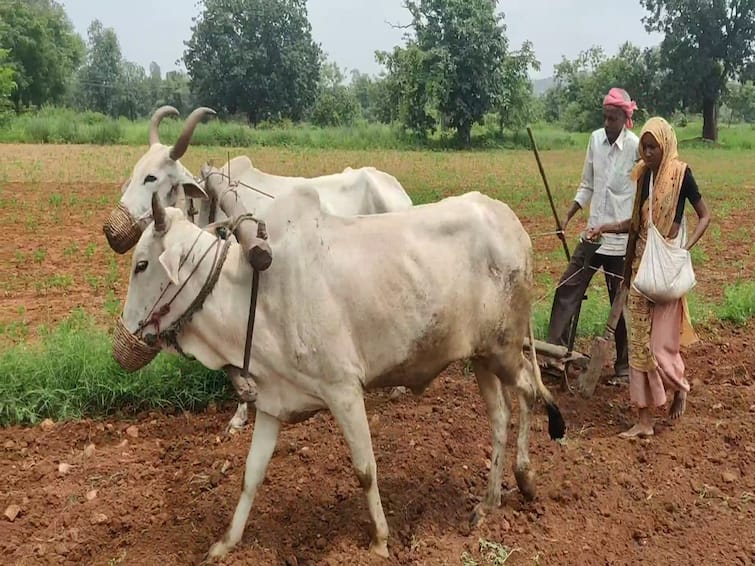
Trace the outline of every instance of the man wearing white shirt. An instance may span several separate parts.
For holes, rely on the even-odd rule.
[[[593,132],[588,145],[581,182],[573,202],[567,212],[563,227],[564,231],[574,214],[589,205],[588,229],[605,223],[621,221],[631,217],[636,187],[629,176],[638,156],[639,138],[631,132],[633,112],[637,107],[625,90],[613,87],[603,101],[604,127]],[[584,264],[587,251],[587,244],[580,243],[574,251],[570,263],[560,281],[554,297],[549,328],[548,342],[567,346],[571,319],[576,312],[595,271],[602,267],[604,271],[610,300],[612,302],[622,282],[627,241],[627,234],[604,234],[602,244],[592,257],[587,268],[580,270]],[[628,351],[626,326],[622,315],[617,325],[615,335],[617,357],[614,366],[616,375],[623,378],[628,376]]]

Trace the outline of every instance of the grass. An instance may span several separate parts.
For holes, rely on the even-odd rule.
[[[243,123],[212,119],[198,127],[191,143],[198,146],[267,147],[295,147],[315,149],[348,149],[353,150],[376,149],[453,149],[457,147],[452,132],[440,131],[423,141],[405,134],[395,125],[361,122],[351,126],[322,128],[306,124],[263,124],[255,128]],[[149,123],[148,118],[131,122],[125,118],[115,119],[93,112],[78,113],[70,109],[46,107],[35,113],[28,113],[13,117],[0,131],[0,143],[88,144],[105,145],[141,145],[146,142]],[[472,131],[472,146],[479,149],[502,148],[529,148],[530,142],[525,129],[500,132],[495,119],[487,117],[482,124],[476,124]],[[533,129],[539,148],[544,150],[560,148],[584,147],[589,133],[570,133],[556,125],[536,124]],[[749,124],[720,125],[718,148],[749,150],[755,147],[755,128]],[[677,128],[677,134],[684,148],[711,146],[698,140],[703,127],[700,118],[691,120],[685,128]],[[161,126],[161,136],[167,140],[176,140],[186,116],[176,119],[166,117]],[[642,125],[638,123],[635,128],[638,133]]]
[[[131,374],[121,369],[112,358],[110,336],[97,327],[92,319],[81,310],[75,310],[67,319],[35,344],[20,344],[0,353],[0,425],[23,424],[34,424],[48,417],[58,420],[105,416],[119,412],[128,414],[150,409],[170,407],[193,410],[206,406],[210,401],[226,398],[229,393],[227,379],[224,374],[208,370],[196,362],[191,362],[177,356],[160,355],[144,369]]]

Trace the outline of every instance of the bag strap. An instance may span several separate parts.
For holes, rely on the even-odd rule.
[[[648,199],[649,203],[649,226],[653,225],[652,213],[653,211],[653,195],[654,175],[651,169],[650,173],[649,186],[649,195]]]

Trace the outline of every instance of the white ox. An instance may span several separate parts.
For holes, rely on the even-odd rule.
[[[325,407],[331,411],[347,440],[357,478],[366,495],[374,533],[370,550],[387,557],[388,529],[378,490],[376,466],[363,396],[367,389],[405,385],[418,395],[452,362],[470,357],[492,427],[492,462],[486,496],[474,513],[477,520],[489,509],[500,505],[502,473],[513,391],[521,401],[515,477],[524,497],[534,497],[534,475],[530,469],[528,444],[531,410],[538,394],[546,400],[551,438],[563,437],[564,423],[552,397],[541,381],[539,369],[522,354],[528,330],[531,339],[532,249],[530,239],[509,206],[475,192],[396,213],[346,218],[323,213],[316,190],[301,188],[278,199],[267,209],[266,220],[273,257],[272,266],[260,274],[251,367],[258,387],[255,425],[243,479],[243,489],[227,533],[208,551],[211,558],[224,555],[241,540],[251,506],[275,448],[281,422],[300,422]],[[134,252],[128,292],[120,325],[126,332],[149,343],[184,313],[212,273],[220,239],[190,223],[179,209],[164,209],[153,199],[154,224],[144,232]],[[178,337],[180,348],[210,368],[241,366],[252,270],[234,242],[212,292]]]
[[[117,208],[112,211],[102,228],[112,249],[118,253],[125,253],[135,245],[144,229],[152,222],[151,199],[155,193],[166,207],[184,204],[184,197],[201,199],[197,224],[203,228],[209,223],[210,213],[215,201],[210,201],[204,187],[180,162],[188,147],[195,128],[203,117],[216,114],[212,109],[204,107],[196,108],[188,117],[181,134],[173,147],[160,143],[158,127],[164,117],[179,114],[172,106],[163,106],[154,113],[150,123],[148,151],[139,159],[125,185]],[[225,176],[225,180],[240,181],[238,195],[249,212],[261,215],[272,199],[289,191],[301,184],[307,184],[317,189],[323,209],[338,215],[374,214],[409,209],[412,205],[411,199],[395,177],[373,167],[347,168],[341,173],[310,178],[272,175],[254,168],[248,157],[240,156],[232,159],[220,169],[203,168],[203,179],[208,183],[216,183],[221,187]],[[227,431],[239,430],[247,421],[247,402],[255,399],[255,384],[242,378],[240,368],[227,366],[226,371],[242,401],[228,424]],[[213,211],[218,220],[226,216],[217,208]]]

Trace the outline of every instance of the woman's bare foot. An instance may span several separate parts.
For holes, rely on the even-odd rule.
[[[652,436],[654,435],[654,429],[652,425],[648,425],[639,423],[632,427],[628,430],[619,434],[619,437],[624,438],[634,438],[638,437],[642,438]]]
[[[687,391],[676,391],[674,398],[669,410],[669,415],[670,419],[675,420],[682,416],[686,409],[686,405]]]

